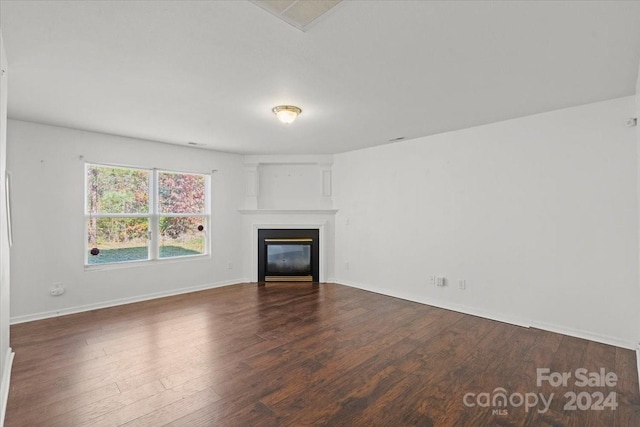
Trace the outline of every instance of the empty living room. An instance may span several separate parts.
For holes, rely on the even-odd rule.
[[[0,0],[0,427],[456,426],[640,427],[640,75],[640,1],[276,0]]]

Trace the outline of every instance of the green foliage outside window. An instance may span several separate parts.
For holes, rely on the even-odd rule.
[[[148,259],[150,251],[148,247],[151,234],[151,218],[157,218],[157,236],[154,236],[154,244],[158,245],[157,254],[161,258],[199,254],[206,252],[204,227],[207,219],[207,179],[205,175],[171,172],[159,172],[154,175],[151,170],[95,165],[87,165],[86,186],[87,190],[86,203],[88,249],[99,248],[101,253],[97,256],[87,255],[88,264],[117,262]],[[157,179],[157,206],[150,207],[149,200],[153,179]]]

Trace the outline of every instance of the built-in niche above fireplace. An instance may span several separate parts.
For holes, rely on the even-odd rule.
[[[258,282],[297,281],[319,282],[319,229],[258,229]]]

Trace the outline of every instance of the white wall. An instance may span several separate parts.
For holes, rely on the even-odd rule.
[[[321,170],[318,164],[263,164],[258,167],[259,180],[258,207],[262,209],[309,209],[320,208],[321,190]]]
[[[9,334],[10,288],[10,264],[9,243],[7,229],[6,201],[5,187],[7,144],[6,140],[7,116],[8,68],[1,33],[0,31],[0,381],[0,426],[3,425],[9,387],[10,376],[13,354],[10,347]]]
[[[13,186],[14,242],[12,255],[11,314],[13,321],[20,321],[83,309],[113,304],[221,284],[236,283],[241,279],[241,219],[237,209],[242,204],[244,184],[242,156],[214,152],[18,121],[9,120],[8,135],[8,156]],[[118,164],[207,173],[217,168],[212,180],[212,258],[157,262],[126,268],[84,271],[84,211],[84,164],[81,155],[88,162]],[[50,297],[48,290],[53,282],[62,282],[67,292],[59,297]],[[232,262],[235,268],[228,270],[228,262]]]
[[[336,218],[336,281],[392,295],[528,325],[563,332],[634,348],[639,339],[637,180],[635,129],[624,127],[624,119],[635,114],[635,97],[628,97],[337,155],[334,159],[334,202],[339,211]],[[443,275],[450,281],[443,289],[429,284],[429,275]],[[467,290],[458,289],[458,280],[466,280]]]

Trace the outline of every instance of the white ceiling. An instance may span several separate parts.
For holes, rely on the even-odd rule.
[[[243,153],[334,153],[382,144],[395,137],[413,138],[601,100],[634,94],[640,56],[640,2],[622,1],[441,2],[431,1],[342,1],[304,33],[248,1],[1,1],[0,5],[1,25],[9,62],[9,115],[13,118],[179,144],[195,141],[212,149]],[[304,111],[293,125],[282,125],[271,113],[272,106],[293,103]]]

